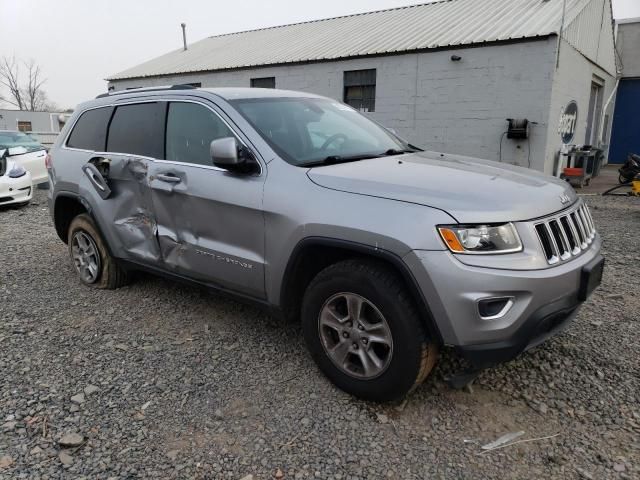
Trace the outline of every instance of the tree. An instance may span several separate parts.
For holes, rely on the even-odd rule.
[[[0,100],[16,107],[20,110],[38,111],[39,110],[50,110],[54,105],[48,99],[43,87],[46,80],[43,76],[39,66],[32,60],[19,62],[13,57],[2,57],[0,60],[0,86],[4,86],[8,93],[7,97],[0,94]],[[25,69],[27,78],[24,84],[21,83],[21,66]]]
[[[19,84],[19,65],[13,56],[10,60],[7,56],[0,59],[0,84],[7,88],[9,92],[9,98],[3,97],[3,100],[8,103],[15,106],[20,110],[25,110],[25,104],[22,97],[22,90]]]

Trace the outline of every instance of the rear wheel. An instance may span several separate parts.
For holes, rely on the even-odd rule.
[[[364,399],[376,401],[387,401],[403,397],[423,381],[435,365],[437,353],[436,344],[429,339],[423,324],[401,278],[383,264],[365,260],[348,260],[331,266],[320,272],[308,287],[303,301],[302,318],[305,341],[315,361],[326,376],[342,390]]]
[[[69,229],[68,240],[69,252],[72,262],[81,281],[88,286],[101,289],[117,289],[127,284],[128,278],[126,271],[120,267],[109,253],[101,236],[91,217],[85,213],[75,217],[71,223]]]

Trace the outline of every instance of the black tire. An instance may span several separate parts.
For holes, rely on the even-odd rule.
[[[404,397],[423,382],[435,365],[438,351],[436,343],[430,340],[424,325],[402,279],[391,269],[376,261],[352,259],[329,266],[315,277],[305,292],[302,308],[302,327],[306,343],[313,358],[323,373],[340,389],[362,399],[381,402],[390,401]],[[326,352],[320,332],[320,314],[328,300],[344,292],[352,293],[365,299],[378,309],[388,324],[394,347],[387,367],[378,377],[366,379],[357,378],[338,367]]]
[[[91,217],[86,214],[80,214],[74,218],[70,225],[68,233],[68,245],[70,257],[75,270],[78,271],[73,256],[73,238],[79,231],[90,237],[97,249],[100,258],[98,275],[94,281],[87,281],[78,273],[79,278],[85,285],[99,289],[116,289],[126,285],[129,280],[127,272],[117,264],[116,260],[111,256],[104,241]]]

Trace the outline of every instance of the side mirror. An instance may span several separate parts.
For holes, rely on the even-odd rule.
[[[232,168],[239,165],[241,161],[238,154],[238,145],[236,139],[232,137],[228,137],[212,141],[210,145],[210,152],[214,165],[223,168]]]
[[[18,146],[16,147],[9,147],[8,150],[8,156],[20,155],[24,154],[28,152],[27,148],[23,146]]]
[[[212,141],[210,145],[210,152],[212,159],[214,165],[234,172],[248,173],[252,171],[255,164],[252,154],[244,147],[238,144],[236,138],[232,137],[228,137]]]

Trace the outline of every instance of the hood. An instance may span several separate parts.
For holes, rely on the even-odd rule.
[[[460,223],[494,223],[529,220],[554,213],[567,207],[577,201],[577,194],[567,182],[529,169],[491,161],[434,152],[420,152],[413,154],[381,158],[314,168],[308,171],[309,178],[315,183],[323,187],[346,192],[420,204],[442,210],[450,214]]]

